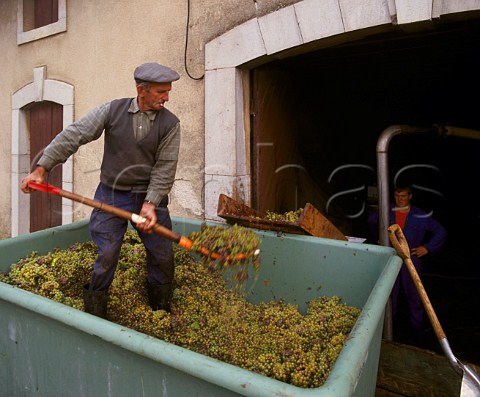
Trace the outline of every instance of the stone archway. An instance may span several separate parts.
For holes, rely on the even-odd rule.
[[[29,196],[20,191],[21,180],[30,172],[30,143],[28,127],[28,111],[24,107],[34,102],[49,101],[57,103],[63,106],[63,127],[73,122],[73,109],[74,90],[72,86],[63,82],[46,79],[47,68],[43,66],[33,69],[33,82],[21,88],[12,95],[12,155],[11,185],[12,211],[11,215],[12,223],[11,236],[15,237],[29,232],[30,214],[30,207]],[[71,157],[63,166],[63,176],[62,187],[67,190],[71,190],[73,179],[73,163]],[[73,222],[73,204],[67,200],[62,200],[62,224],[67,224]]]
[[[452,18],[468,18],[468,11],[479,11],[480,2],[450,2],[443,0],[380,0],[360,2],[356,0],[304,0],[261,17],[252,19],[236,27],[206,44],[205,53],[205,219],[223,221],[216,216],[218,196],[221,192],[249,204],[251,200],[250,145],[248,90],[250,63],[261,64],[273,59],[279,59],[359,39],[375,34],[401,29],[405,31],[416,31],[432,29],[432,21],[452,14]]]

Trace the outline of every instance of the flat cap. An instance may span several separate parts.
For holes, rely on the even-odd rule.
[[[179,74],[175,71],[167,67],[154,62],[141,64],[137,67],[134,72],[134,78],[137,83],[142,82],[167,83],[175,81],[180,78]]]

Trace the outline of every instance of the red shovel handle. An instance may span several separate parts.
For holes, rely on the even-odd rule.
[[[131,221],[135,223],[143,222],[146,220],[139,215],[104,203],[97,200],[93,200],[77,194],[63,190],[55,186],[43,183],[29,182],[28,186],[36,190],[53,194],[58,195],[100,210],[111,214],[123,219]],[[182,237],[182,236],[158,224],[156,224],[153,229],[154,232],[174,242],[179,243]]]
[[[58,195],[60,195],[61,189],[52,185],[44,183],[40,183],[32,181],[28,182],[28,187],[29,187],[36,190],[53,194]]]
[[[44,192],[57,195],[86,205],[114,215],[126,220],[132,221],[135,223],[143,222],[146,220],[139,215],[98,201],[90,199],[45,183],[34,182],[30,181],[27,185],[33,189]],[[156,223],[153,228],[154,233],[158,234],[176,243],[181,247],[188,250],[192,249],[193,242],[186,237],[174,232],[167,228]],[[211,253],[208,249],[201,247],[199,252],[216,260],[227,260],[231,259],[229,256],[225,257],[217,253]],[[240,254],[235,257],[235,260],[242,260],[248,258],[248,256],[244,254]],[[251,254],[254,256],[258,255],[258,250]]]

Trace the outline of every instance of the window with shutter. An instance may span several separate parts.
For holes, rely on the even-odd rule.
[[[62,32],[66,31],[66,0],[18,0],[17,25],[18,25],[17,34],[17,44],[22,44],[40,39]]]
[[[34,27],[37,28],[51,24],[58,21],[58,0],[34,0]]]

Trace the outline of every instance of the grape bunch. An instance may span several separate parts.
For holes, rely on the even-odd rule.
[[[108,320],[162,340],[242,368],[303,388],[313,388],[321,386],[327,378],[343,346],[360,313],[360,309],[344,304],[339,297],[320,296],[309,302],[305,315],[300,313],[297,306],[280,299],[256,304],[247,301],[244,294],[234,288],[229,287],[221,269],[206,267],[190,253],[175,246],[175,280],[170,313],[162,310],[153,311],[148,304],[147,289],[146,256],[144,248],[136,232],[129,230],[126,234],[114,280],[109,289]],[[0,280],[81,310],[83,310],[82,287],[89,279],[96,253],[96,247],[91,243],[81,243],[64,250],[56,250],[44,256],[34,253],[13,265],[9,273],[0,275]]]
[[[300,208],[294,211],[289,211],[282,213],[277,213],[267,210],[264,219],[268,220],[295,223],[299,220],[299,218],[303,211],[303,208]]]
[[[35,251],[11,267],[9,274],[0,276],[0,281],[7,283],[78,309],[83,310],[83,285],[89,282],[90,276],[97,251],[96,246],[91,242],[75,244],[64,250],[57,249],[46,255],[38,255]]]
[[[208,255],[204,256],[204,265],[211,270],[228,271],[232,270],[236,288],[241,291],[249,277],[249,268],[251,264],[257,277],[260,266],[260,256],[254,253],[259,249],[260,240],[254,231],[236,224],[231,227],[208,226],[205,222],[201,227],[200,231],[191,233],[189,237],[193,243],[192,250],[199,251],[203,249],[220,256],[220,259]]]

